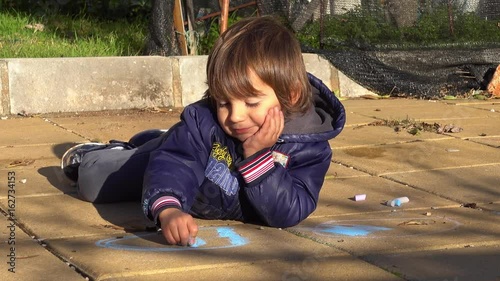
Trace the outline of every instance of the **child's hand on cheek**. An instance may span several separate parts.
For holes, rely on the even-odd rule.
[[[265,118],[264,122],[258,131],[243,142],[244,157],[246,158],[261,150],[265,148],[270,147],[275,144],[282,132],[284,127],[284,116],[282,112],[277,106],[269,109],[268,113]]]

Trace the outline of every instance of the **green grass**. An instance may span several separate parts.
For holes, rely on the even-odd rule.
[[[336,49],[349,48],[356,46],[387,49],[404,49],[443,48],[460,47],[464,48],[487,47],[496,47],[500,45],[500,31],[497,20],[486,20],[473,13],[466,13],[454,10],[453,34],[450,30],[450,24],[447,6],[438,6],[431,12],[423,13],[418,19],[414,26],[399,28],[394,24],[386,20],[384,14],[379,11],[370,11],[359,6],[341,15],[325,16],[322,28],[319,20],[307,24],[297,35],[301,42],[315,48],[320,48],[322,44],[325,49]],[[322,38],[318,37],[322,31]]]
[[[90,19],[84,16],[72,17],[60,15],[49,17],[35,17],[20,13],[1,11],[0,16],[0,58],[37,58],[60,57],[82,57],[123,56],[133,56],[140,55],[144,45],[147,34],[147,23],[138,21],[130,23],[125,20],[109,21]],[[43,25],[43,30],[37,30],[29,27],[37,24]]]

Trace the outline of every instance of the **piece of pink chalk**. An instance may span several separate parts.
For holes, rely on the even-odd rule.
[[[366,194],[357,194],[359,195],[355,195],[354,198],[355,201],[362,201],[366,199]]]

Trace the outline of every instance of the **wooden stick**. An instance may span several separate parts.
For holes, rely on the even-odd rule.
[[[175,0],[174,5],[174,26],[177,34],[176,35],[177,39],[178,39],[182,55],[188,55],[188,51],[187,44],[185,36],[184,21],[182,8],[182,4],[181,0]]]
[[[219,0],[219,3],[221,7],[221,16],[220,31],[221,35],[227,28],[228,24],[229,4],[229,0]]]

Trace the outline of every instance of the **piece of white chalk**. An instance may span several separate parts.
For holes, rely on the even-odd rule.
[[[366,194],[357,194],[359,195],[355,195],[354,198],[355,201],[361,201],[366,200]]]

